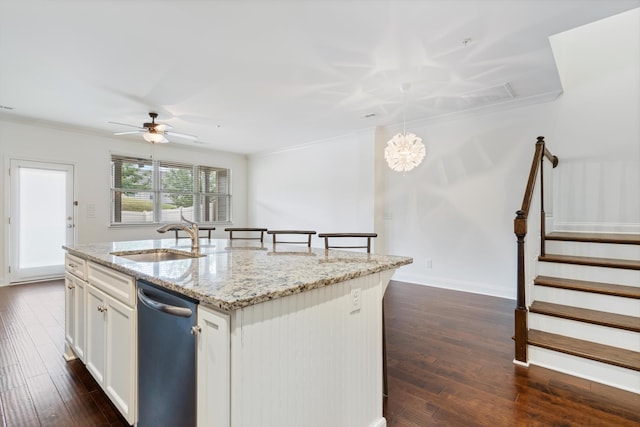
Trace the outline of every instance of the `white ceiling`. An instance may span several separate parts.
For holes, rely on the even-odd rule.
[[[407,120],[424,119],[491,104],[532,102],[559,94],[562,89],[548,40],[548,36],[640,6],[640,0],[556,0],[396,1],[368,0],[196,1],[106,0],[64,1],[0,0],[0,101],[2,117],[14,116],[99,131],[105,134],[132,129],[108,121],[142,125],[151,110],[159,113],[159,121],[172,125],[175,131],[199,136],[197,145],[240,153],[254,153],[331,138],[365,128],[402,123],[405,110]],[[410,82],[411,90],[403,95],[401,84]],[[193,143],[173,138],[174,143]]]

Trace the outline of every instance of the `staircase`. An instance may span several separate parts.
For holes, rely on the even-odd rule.
[[[545,254],[538,257],[538,274],[533,283],[532,303],[528,308],[528,328],[527,349],[529,363],[542,366],[613,386],[640,394],[640,234],[629,235],[621,234],[552,232],[545,237]]]

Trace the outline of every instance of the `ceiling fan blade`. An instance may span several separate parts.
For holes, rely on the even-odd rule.
[[[109,121],[108,123],[113,124],[125,126],[138,128],[139,129],[144,129],[138,126],[134,125],[133,125],[122,123]]]
[[[139,130],[135,130],[137,131],[132,131],[118,132],[112,134],[114,135],[119,135],[136,134],[143,133],[143,131]]]
[[[197,136],[187,134],[179,133],[171,131],[166,131],[165,134],[168,135],[186,139],[195,140],[197,139]]]

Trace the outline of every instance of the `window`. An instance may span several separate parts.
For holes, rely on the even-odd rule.
[[[185,218],[197,222],[230,222],[230,170],[208,166],[194,165],[165,161],[155,161],[122,156],[111,155],[111,203],[112,209],[111,224],[138,224],[168,222],[179,222],[181,213]]]

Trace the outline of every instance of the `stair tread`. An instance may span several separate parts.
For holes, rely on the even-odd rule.
[[[530,312],[558,317],[611,327],[638,332],[640,332],[640,317],[630,316],[588,309],[557,304],[539,301],[534,301],[529,310]]]
[[[640,245],[640,234],[630,234],[608,233],[591,233],[569,232],[553,232],[546,235],[544,239],[549,240],[572,241],[586,242],[605,243],[626,244],[631,244]]]
[[[636,260],[629,260],[608,258],[590,257],[566,255],[546,254],[546,255],[538,257],[539,261],[585,265],[607,267],[627,269],[640,270],[640,261]]]
[[[597,343],[577,339],[532,329],[528,331],[528,344],[553,350],[625,368],[637,371],[640,371],[640,352],[628,350]]]
[[[617,296],[631,298],[640,299],[640,287],[622,285],[587,281],[546,276],[539,276],[533,281],[536,285],[567,289],[595,293]]]
[[[613,365],[618,366],[636,371],[640,371],[640,353],[635,351],[625,349],[564,336],[536,330],[530,328],[528,343],[535,346],[557,351]]]

